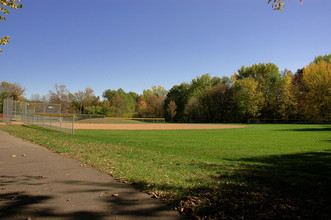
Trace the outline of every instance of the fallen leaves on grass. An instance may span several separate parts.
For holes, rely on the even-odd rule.
[[[17,156],[18,155],[11,155],[12,158],[13,156],[13,158]]]

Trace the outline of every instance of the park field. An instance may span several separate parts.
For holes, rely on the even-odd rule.
[[[1,129],[11,134],[42,145],[51,150],[79,160],[86,166],[92,166],[98,169],[151,194],[151,196],[161,199],[184,215],[193,216],[236,219],[331,219],[331,125],[274,125],[249,125],[244,128],[231,129],[193,130],[77,130],[74,135],[67,134],[34,126],[10,125],[1,125]]]

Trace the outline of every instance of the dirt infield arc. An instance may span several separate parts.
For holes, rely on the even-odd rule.
[[[246,126],[236,125],[227,125],[205,124],[82,124],[79,123],[75,124],[75,129],[87,129],[114,130],[180,130],[201,129],[226,129],[239,128],[243,128]]]

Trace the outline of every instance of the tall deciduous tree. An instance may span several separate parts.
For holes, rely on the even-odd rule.
[[[306,89],[305,93],[306,103],[306,116],[310,118],[319,119],[331,119],[331,59],[329,59],[328,62],[322,61],[316,63],[318,64],[312,63],[310,64],[303,69],[303,75],[302,82]]]
[[[294,77],[290,70],[289,71],[285,70],[283,76],[283,81],[280,88],[281,88],[281,93],[279,99],[280,99],[279,104],[279,113],[282,119],[288,120],[289,119],[295,119],[297,114],[298,114],[298,101],[296,96],[295,95],[296,91],[296,87],[294,83],[293,82]]]
[[[172,121],[176,114],[177,105],[176,104],[174,101],[170,101],[170,103],[169,103],[166,111],[167,111],[171,118],[171,122]]]
[[[99,99],[99,97],[96,97],[94,93],[94,90],[88,87],[83,91],[82,91],[74,92],[76,93],[70,95],[70,99],[73,105],[77,105],[77,108],[79,108],[79,113],[85,113],[84,111],[85,107],[92,105],[95,105],[96,103]]]
[[[278,67],[272,63],[261,63],[257,64],[247,67],[242,67],[238,70],[238,74],[235,74],[235,79],[242,79],[251,77],[258,82],[258,89],[264,96],[265,101],[262,110],[261,108],[261,113],[263,118],[271,118],[276,117],[275,113],[277,113],[279,109],[279,102],[278,97],[280,96],[281,90],[282,77]]]
[[[171,120],[171,118],[169,114],[166,110],[171,100],[175,102],[177,106],[176,113],[175,117],[173,119],[174,121],[185,122],[187,118],[186,119],[185,107],[188,100],[191,96],[191,90],[190,85],[186,83],[181,83],[183,84],[173,86],[169,91],[166,98],[164,106],[165,112],[165,116],[166,120]]]
[[[60,104],[61,104],[61,111],[64,112],[69,112],[70,107],[70,103],[69,96],[70,92],[69,91],[65,85],[61,85],[55,84],[54,86],[54,90],[50,90],[49,93],[49,100],[51,103]]]
[[[262,108],[264,101],[263,93],[258,89],[258,85],[259,83],[254,78],[250,77],[246,78],[242,79],[236,80],[235,85],[235,100],[238,107],[238,111],[240,115],[242,120],[245,120],[251,118],[255,118],[259,116],[260,115],[260,111]]]
[[[25,89],[21,87],[18,83],[11,83],[4,81],[3,80],[0,84],[0,112],[2,112],[3,108],[3,99],[10,98],[11,98],[16,101],[21,101],[23,98],[23,96]]]
[[[132,117],[135,113],[135,104],[139,96],[136,93],[132,92],[127,93],[122,89],[121,88],[117,90],[118,91],[108,89],[103,93],[103,97],[109,101],[111,109],[111,112],[114,114],[111,116],[122,117]]]

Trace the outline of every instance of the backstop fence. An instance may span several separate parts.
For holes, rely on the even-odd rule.
[[[74,134],[75,124],[120,124],[149,123],[165,123],[165,118],[132,118],[110,117],[106,117],[105,115],[87,114],[61,113],[61,105],[57,104],[42,102],[26,102],[12,101],[14,100],[9,98],[3,100],[3,122],[8,123],[17,123],[32,124],[50,129],[56,130],[68,133]]]
[[[61,105],[57,104],[41,102],[24,102],[14,101],[9,98],[3,100],[3,122],[7,123],[18,122],[16,123],[32,124],[43,127],[47,128],[61,131],[74,134],[74,121],[75,116],[72,114],[61,115]]]

